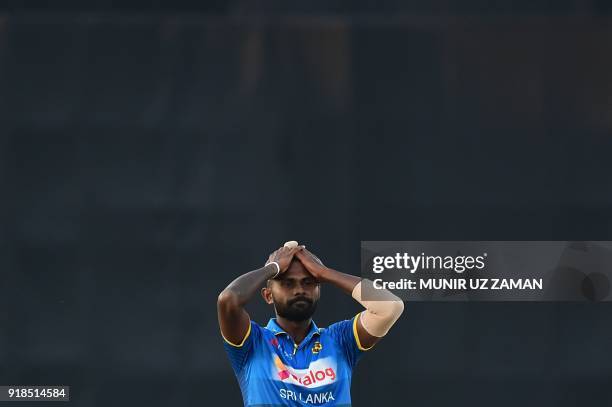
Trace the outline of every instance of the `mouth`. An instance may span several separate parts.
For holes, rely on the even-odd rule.
[[[310,303],[312,302],[306,299],[297,299],[299,300],[295,300],[291,303],[292,307],[294,305],[299,305],[301,306],[308,305],[312,304]]]

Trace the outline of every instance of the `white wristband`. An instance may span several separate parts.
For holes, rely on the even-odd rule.
[[[272,277],[270,278],[272,279],[276,278],[280,272],[280,267],[278,263],[274,261],[266,263],[266,266],[272,264],[274,264],[276,266],[277,270],[276,274]]]

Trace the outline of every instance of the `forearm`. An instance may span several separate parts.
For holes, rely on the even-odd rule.
[[[321,281],[339,287],[345,293],[350,295],[370,312],[379,316],[391,319],[402,311],[398,309],[403,307],[402,300],[389,291],[385,290],[374,289],[370,280],[364,279],[363,281],[360,277],[340,272],[339,271],[327,268],[326,272],[322,274]],[[371,293],[370,301],[366,301],[362,299],[362,289],[365,283],[369,287],[365,289]],[[396,304],[389,304],[389,302],[394,303]]]
[[[330,268],[326,268],[326,272],[321,274],[323,275],[320,278],[321,282],[330,284],[335,286],[342,290],[346,294],[351,295],[353,290],[357,284],[361,281],[360,277],[344,273]]]
[[[276,265],[269,264],[261,268],[247,273],[233,280],[220,294],[219,298],[227,297],[238,306],[244,306],[259,290],[266,281],[276,275],[277,271]]]
[[[337,287],[347,294],[351,296],[366,309],[362,314],[357,328],[360,334],[361,340],[365,347],[370,347],[386,334],[402,313],[404,308],[402,300],[387,290],[376,290],[374,292],[370,281],[366,279],[362,280],[360,277],[347,274],[331,269],[327,269],[322,274],[321,278],[322,282],[328,283]],[[370,301],[364,300],[362,296],[362,288],[368,290],[374,298],[370,298]]]

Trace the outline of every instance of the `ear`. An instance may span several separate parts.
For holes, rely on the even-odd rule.
[[[261,289],[261,294],[265,302],[270,305],[273,304],[273,301],[271,289],[269,287],[265,287]]]

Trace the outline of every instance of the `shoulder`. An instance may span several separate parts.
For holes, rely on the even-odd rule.
[[[357,313],[353,318],[339,321],[331,325],[327,328],[328,335],[340,344],[350,348],[354,348],[359,351],[366,351],[370,349],[362,346],[358,334],[357,319],[361,313]]]
[[[347,336],[352,337],[354,333],[356,319],[354,318],[338,321],[330,325],[326,328],[321,328],[320,331],[322,335],[329,336],[337,340],[347,339]]]
[[[258,339],[268,334],[269,330],[264,327],[260,325],[256,322],[251,320],[251,327],[250,325],[251,334],[254,338]]]
[[[262,327],[254,321],[251,320],[246,335],[240,343],[233,343],[223,337],[226,347],[230,349],[233,348],[242,348],[246,345],[251,345],[258,342],[262,338],[263,333],[266,329]]]
[[[233,369],[236,375],[242,375],[246,366],[248,366],[260,351],[263,336],[262,332],[263,328],[253,321],[251,321],[246,335],[240,343],[233,343],[224,338],[224,347],[229,357]]]

